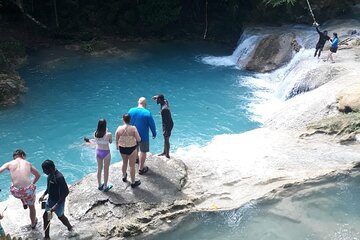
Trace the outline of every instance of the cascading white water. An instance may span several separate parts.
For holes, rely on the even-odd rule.
[[[294,53],[293,59],[286,65],[270,73],[254,73],[243,76],[239,80],[239,84],[255,89],[249,109],[254,115],[252,120],[262,122],[277,108],[275,107],[287,99],[290,95],[295,85],[303,79],[308,71],[320,64],[318,59],[313,58],[313,48],[318,38],[317,33],[313,27],[298,25],[290,25],[279,28],[269,27],[246,29],[240,38],[238,45],[231,56],[206,56],[201,59],[203,63],[218,66],[235,66],[241,69],[252,57],[261,39],[271,34],[279,34],[289,32],[295,33],[297,41],[302,47],[298,53]]]
[[[235,50],[232,55],[228,56],[222,56],[218,57],[214,56],[206,56],[201,59],[202,62],[206,64],[217,66],[234,66],[240,64],[241,64],[249,58],[249,57],[253,52],[254,51],[257,44],[262,37],[255,35],[251,35],[243,34],[239,41],[240,42],[236,49]]]

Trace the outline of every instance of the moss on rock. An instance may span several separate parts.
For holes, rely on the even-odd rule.
[[[360,113],[358,112],[351,112],[353,113],[343,114],[339,114],[335,116],[329,117],[313,123],[309,124],[307,128],[309,131],[306,135],[311,135],[317,133],[333,134],[338,135],[343,135],[356,133],[360,133]]]

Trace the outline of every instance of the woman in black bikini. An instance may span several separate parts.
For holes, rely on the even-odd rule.
[[[137,143],[141,141],[141,139],[136,127],[130,125],[130,115],[124,113],[123,118],[123,125],[118,127],[116,131],[116,148],[119,150],[123,160],[122,170],[123,176],[123,181],[126,182],[127,180],[127,167],[129,162],[130,167],[131,187],[134,188],[141,184],[140,180],[135,181],[135,163],[137,155]]]

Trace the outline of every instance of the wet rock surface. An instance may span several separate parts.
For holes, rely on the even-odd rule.
[[[0,73],[0,105],[4,106],[16,104],[21,94],[25,92],[25,83],[18,74],[14,73]]]
[[[92,228],[94,239],[105,238],[112,238],[116,239],[128,237],[132,237],[156,231],[159,226],[165,224],[172,219],[184,214],[193,206],[193,202],[187,196],[182,193],[182,188],[185,183],[186,177],[186,172],[185,165],[180,161],[152,157],[145,162],[149,165],[149,170],[145,175],[137,176],[142,182],[140,186],[133,189],[130,185],[130,181],[126,183],[122,182],[121,165],[117,164],[112,167],[110,172],[111,180],[114,186],[109,192],[104,192],[97,190],[97,183],[95,173],[90,175],[71,187],[71,192],[69,196],[69,204],[70,214],[74,221],[85,225]]]
[[[297,43],[295,45],[295,34],[291,33],[285,33],[281,34],[276,34],[268,36],[261,40],[256,49],[252,57],[245,67],[246,70],[260,72],[269,72],[274,70],[282,66],[291,60],[295,50],[299,51],[299,47]]]
[[[195,202],[182,192],[187,176],[186,166],[180,160],[159,158],[151,155],[146,162],[150,170],[145,174],[140,176],[136,173],[136,178],[141,180],[141,185],[136,188],[132,189],[129,182],[125,183],[122,181],[121,166],[120,162],[110,166],[110,182],[115,186],[108,192],[98,191],[97,186],[96,173],[90,174],[70,188],[70,193],[67,199],[65,213],[74,227],[73,231],[69,232],[63,224],[54,216],[51,222],[51,239],[121,239],[130,237],[141,238],[167,228],[172,220],[183,216],[193,208]],[[40,210],[40,203],[36,205],[39,222],[35,230],[31,230],[27,210],[23,210],[19,200],[11,197],[6,201],[0,203],[0,210],[8,206],[2,225],[7,233],[9,233],[14,237],[21,237],[25,239],[42,239],[43,235],[42,226],[42,215],[44,210]],[[23,216],[20,220],[18,216]]]

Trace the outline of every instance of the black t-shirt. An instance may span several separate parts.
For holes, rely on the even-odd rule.
[[[161,110],[160,110],[162,118],[162,125],[164,129],[168,129],[173,127],[173,122],[170,110],[167,101],[165,101],[165,104],[161,106]]]
[[[57,170],[56,170],[54,174],[55,175],[49,174],[47,180],[47,188],[45,192],[49,194],[49,199],[54,202],[56,202],[60,204],[65,201],[65,199],[69,193],[69,190],[66,182],[64,177],[63,177],[62,173]]]
[[[319,35],[319,40],[317,44],[320,45],[325,45],[326,41],[330,40],[330,37],[326,35],[322,32],[321,33],[317,27],[316,28],[316,29]]]

